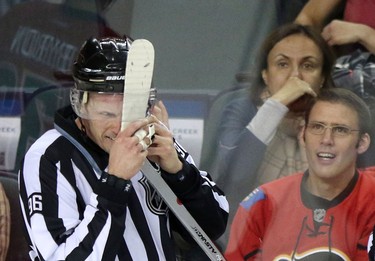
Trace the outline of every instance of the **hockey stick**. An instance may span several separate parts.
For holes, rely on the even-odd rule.
[[[125,77],[124,96],[122,116],[122,129],[125,128],[127,123],[133,120],[145,117],[147,108],[153,70],[154,58],[154,50],[152,45],[149,41],[142,39],[134,41],[131,45],[127,60]],[[183,205],[178,204],[178,199],[174,193],[147,159],[141,170],[145,176],[171,210],[194,239],[201,248],[212,261],[220,261],[225,260],[221,253],[199,225]],[[134,93],[136,102],[133,102],[131,97]],[[145,96],[143,97],[137,96],[141,93]],[[138,115],[131,115],[133,113]]]
[[[154,65],[154,49],[152,44],[148,41],[143,39],[133,41],[128,54],[125,75],[124,95],[122,111],[121,131],[125,128],[129,122],[144,118],[147,113],[148,102],[149,98]]]
[[[226,261],[222,255],[215,245],[206,234],[196,221],[187,210],[184,205],[176,203],[179,201],[177,197],[174,193],[161,177],[156,171],[149,161],[146,160],[142,168],[143,173],[147,179],[158,192],[165,202],[175,215],[201,248],[212,261]]]

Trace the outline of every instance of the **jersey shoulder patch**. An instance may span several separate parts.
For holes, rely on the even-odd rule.
[[[266,197],[265,192],[260,188],[255,188],[240,204],[241,206],[247,210],[248,210],[256,203],[261,200],[264,200]]]

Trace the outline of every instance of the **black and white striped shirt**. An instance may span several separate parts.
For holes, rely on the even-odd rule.
[[[25,156],[19,175],[21,207],[30,242],[32,259],[37,260],[159,260],[177,260],[170,230],[174,230],[185,236],[185,231],[156,192],[155,192],[141,172],[137,173],[131,180],[131,189],[127,191],[120,190],[99,181],[102,173],[97,173],[79,150],[55,129],[47,132],[34,143]],[[162,176],[204,230],[212,239],[216,239],[224,232],[228,213],[228,204],[225,197],[210,179],[206,172],[197,170],[192,163],[192,158],[182,149],[180,155],[185,154],[183,172],[185,179],[179,180],[173,175],[161,171]],[[101,170],[105,170],[108,163],[108,155],[87,138],[83,137],[74,123],[74,114],[69,107],[56,114],[55,123],[78,141],[85,146]]]

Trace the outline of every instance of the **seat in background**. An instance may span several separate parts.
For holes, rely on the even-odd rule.
[[[53,128],[53,123],[55,111],[60,108],[70,104],[69,96],[71,84],[65,85],[56,85],[40,88],[33,93],[25,103],[25,107],[24,112],[21,118],[21,131],[17,151],[16,163],[13,172],[17,173],[20,166],[20,162],[30,146],[46,131]]]
[[[242,84],[244,85],[239,85],[232,88],[221,91],[214,99],[211,104],[208,117],[206,121],[204,130],[202,152],[200,164],[200,169],[207,171],[209,173],[213,173],[216,162],[216,156],[218,144],[218,138],[220,130],[220,123],[223,112],[225,108],[232,100],[249,95],[249,88],[248,84]]]
[[[9,245],[6,261],[21,261],[30,260],[28,253],[28,246],[27,241],[25,236],[26,230],[25,231],[20,207],[19,198],[18,187],[17,174],[0,171],[0,181],[3,186],[8,199],[10,204],[11,224],[10,240]]]

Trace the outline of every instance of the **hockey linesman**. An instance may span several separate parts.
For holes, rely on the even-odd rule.
[[[124,36],[124,39],[107,38],[103,39],[90,38],[83,44],[73,67],[73,73],[75,84],[71,91],[71,105],[57,111],[55,117],[55,128],[46,132],[30,148],[25,156],[21,166],[19,179],[21,206],[31,248],[30,257],[34,260],[176,260],[176,256],[172,230],[178,232],[187,240],[193,240],[151,186],[140,170],[145,160],[150,160],[166,182],[211,239],[216,240],[225,230],[228,213],[228,204],[221,190],[215,186],[207,173],[196,168],[190,155],[179,146],[163,123],[154,115],[130,123],[124,130],[120,132],[125,68],[128,53],[132,40]],[[151,123],[155,126],[155,134],[151,139],[148,134],[144,138],[133,135],[140,129],[148,130]],[[162,105],[158,112],[163,116],[168,114]]]

